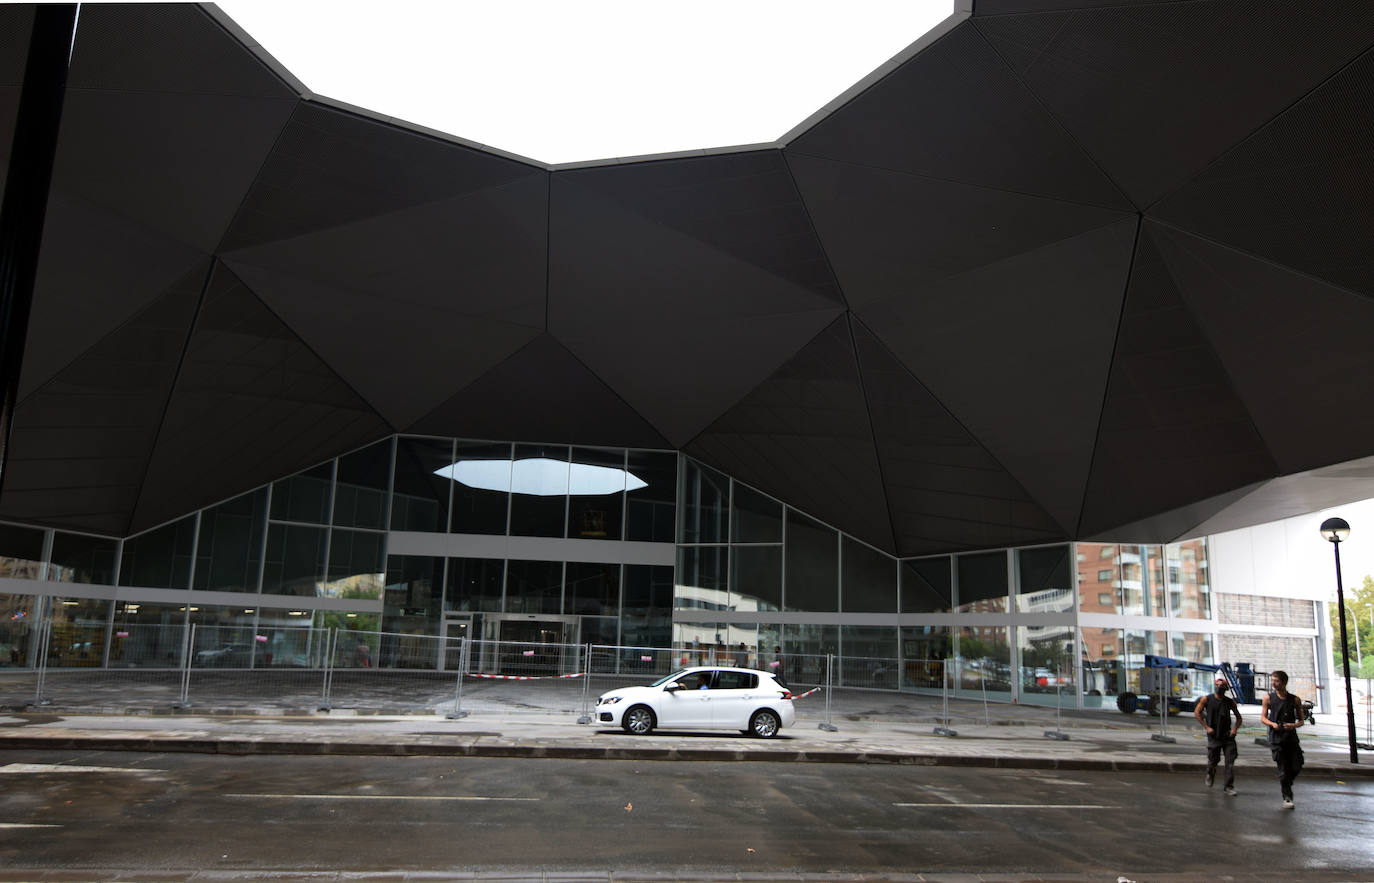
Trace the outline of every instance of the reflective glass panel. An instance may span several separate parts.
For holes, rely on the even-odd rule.
[[[1192,619],[1210,619],[1212,614],[1211,594],[1209,586],[1207,544],[1203,538],[1165,546],[1170,613],[1176,617]]]
[[[1072,612],[1074,608],[1069,556],[1070,546],[1064,545],[1015,550],[1017,570],[1017,611],[1024,613],[1049,613]]]
[[[56,531],[54,535],[48,579],[59,582],[113,585],[118,544],[115,540]]]
[[[731,549],[730,557],[731,575],[729,607],[737,611],[776,611],[781,609],[782,597],[782,578],[783,546],[736,546]]]
[[[1004,613],[1008,611],[1007,596],[1007,558],[1003,551],[963,555],[956,557],[958,578],[957,587],[959,605],[956,611],[966,613]]]
[[[427,633],[437,634],[443,599],[443,587],[444,559],[439,557],[389,555],[387,561],[387,571],[384,595],[382,631],[404,634]]]
[[[838,684],[845,686],[873,689],[896,690],[899,682],[898,631],[897,627],[879,626],[842,626],[840,630],[840,647],[843,661],[838,662]]]
[[[70,668],[99,667],[104,665],[107,627],[112,607],[112,601],[88,599],[52,598],[52,624],[47,647],[47,666]]]
[[[700,546],[696,547],[679,547],[678,552],[678,581],[674,593],[674,608],[681,609],[723,610],[728,608],[727,571],[729,556],[726,546]]]
[[[1074,648],[1073,627],[1069,625],[1050,626],[1019,626],[1015,629],[1021,658],[1019,686],[1021,701],[1034,704],[1075,706],[1077,689],[1074,677]]]
[[[627,476],[625,469],[625,452],[582,448],[573,448],[569,477],[569,513],[568,536],[573,538],[621,540]]]
[[[958,649],[956,686],[958,692],[978,695],[1007,694],[1008,699],[1011,688],[1011,648],[1008,642],[1007,628],[1003,626],[962,626],[957,629],[957,645]]]
[[[110,667],[173,669],[179,665],[188,627],[186,606],[127,601],[115,603],[113,627],[111,631],[109,662]]]
[[[939,557],[903,560],[901,568],[901,613],[929,612],[946,613],[952,611],[952,560],[948,555]]]
[[[332,460],[312,469],[273,483],[271,498],[271,519],[324,524],[329,523],[331,485],[334,465]]]
[[[730,659],[724,642],[727,626],[718,623],[676,622],[672,624],[673,640],[673,647],[680,652],[680,666],[688,666],[719,664],[729,664]]]
[[[43,579],[42,557],[45,531],[24,527],[0,524],[0,577],[6,577],[24,579]]]
[[[580,643],[585,644],[589,643],[601,645],[615,646],[619,641],[618,629],[618,620],[614,617],[605,617],[585,616],[580,619]]]
[[[510,526],[511,536],[564,537],[568,502],[567,498],[569,475],[568,448],[561,446],[516,445],[513,469]]]
[[[331,532],[328,573],[322,594],[327,597],[358,599],[381,599],[386,568],[385,533],[336,529]]]
[[[625,646],[640,647],[666,647],[672,639],[671,625],[674,585],[674,568],[670,566],[625,565],[621,641]]]
[[[784,609],[790,611],[833,612],[838,610],[839,557],[837,532],[789,508],[787,512]]]
[[[397,442],[395,470],[391,512],[391,530],[442,532],[447,528],[451,480],[441,473],[452,465],[452,442],[444,440],[416,439],[399,438]]]
[[[902,658],[903,662],[901,689],[920,690],[940,690],[944,681],[946,661],[952,656],[949,628],[945,626],[928,625],[900,628]]]
[[[477,611],[498,612],[502,611],[502,604],[505,564],[502,559],[452,558],[448,564],[448,586],[445,596],[445,609],[451,611]]]
[[[563,563],[559,562],[509,560],[507,564],[506,591],[506,611],[513,613],[541,613],[558,614],[562,612]]]
[[[384,529],[387,522],[387,497],[390,476],[393,440],[387,439],[339,458],[337,480],[334,492],[334,506],[333,525],[338,526]],[[424,446],[409,450],[407,455],[413,458],[406,463],[406,475],[411,487],[419,488],[421,495],[432,490],[415,472],[426,460],[429,449]],[[447,443],[439,442],[438,449],[443,449]],[[424,519],[417,515],[418,523],[424,523]],[[425,528],[396,528],[420,530]]]
[[[673,542],[676,513],[677,454],[630,450],[628,454],[627,468],[626,521],[626,539],[634,541]]]
[[[450,530],[455,533],[491,535],[504,535],[507,530],[512,464],[512,446],[508,444],[471,443],[458,441],[451,476],[452,484],[452,507]]]
[[[739,543],[782,543],[783,507],[781,503],[735,481],[733,491],[731,527],[733,541]]]
[[[723,475],[689,458],[684,458],[682,490],[680,495],[682,516],[680,541],[684,543],[726,543],[728,536],[728,516],[729,480]]]
[[[894,559],[858,541],[845,537],[843,541],[842,562],[841,609],[846,612],[895,613],[897,608],[897,565]]]
[[[1084,706],[1088,708],[1116,707],[1116,698],[1128,682],[1128,670],[1124,658],[1124,634],[1120,629],[1083,626],[1080,630]]]
[[[157,588],[186,588],[190,586],[192,555],[195,539],[195,517],[191,516],[128,539],[123,542],[119,581],[120,586],[135,586]]]
[[[1079,595],[1079,610],[1085,613],[1124,613],[1122,592],[1123,586],[1119,569],[1119,547],[1115,545],[1080,543],[1075,545]]]
[[[794,690],[799,686],[805,688],[826,683],[829,664],[828,656],[839,653],[839,626],[811,624],[784,624],[784,665],[789,684]],[[839,679],[837,670],[832,673],[832,682]]]
[[[317,595],[319,583],[324,580],[326,541],[329,532],[326,528],[274,523],[269,525],[262,589],[263,594],[280,594],[312,597]]]
[[[36,661],[39,614],[38,609],[39,599],[35,596],[0,594],[0,668],[13,667],[32,667]]]
[[[1163,604],[1164,592],[1163,582],[1164,576],[1161,546],[1151,545],[1120,545],[1118,549],[1120,569],[1122,612],[1128,614],[1154,616],[1166,616]]]
[[[1213,637],[1212,633],[1194,632],[1176,632],[1170,632],[1171,654],[1173,658],[1209,664],[1216,664]],[[1210,677],[1206,679],[1195,679],[1195,684],[1201,684],[1201,690],[1210,689]]]
[[[202,511],[196,556],[195,589],[257,593],[265,527],[266,489],[261,489]]]
[[[594,616],[619,616],[621,565],[592,563],[570,562],[566,564],[564,602],[566,612]]]

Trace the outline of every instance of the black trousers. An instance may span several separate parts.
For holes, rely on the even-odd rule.
[[[1224,757],[1224,788],[1232,788],[1234,784],[1234,766],[1238,753],[1237,744],[1234,738],[1223,742],[1208,741],[1207,750],[1207,771],[1210,776],[1214,776],[1219,762]]]
[[[1290,799],[1293,795],[1292,785],[1303,767],[1304,757],[1299,743],[1296,739],[1290,738],[1276,744],[1270,743],[1271,754],[1276,764],[1282,796]]]

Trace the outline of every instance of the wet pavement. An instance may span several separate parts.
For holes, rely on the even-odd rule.
[[[61,749],[194,752],[222,754],[531,757],[944,765],[1079,770],[1143,770],[1199,772],[1204,768],[1204,734],[1189,715],[1171,716],[1164,725],[1169,741],[1162,740],[1159,719],[1104,710],[1059,711],[1041,706],[988,703],[873,691],[836,691],[828,707],[819,693],[796,701],[799,721],[772,740],[743,737],[736,733],[666,732],[639,737],[581,722],[580,693],[566,692],[551,698],[510,687],[494,687],[481,702],[465,702],[462,718],[451,719],[456,703],[438,691],[425,702],[408,702],[407,713],[375,713],[365,710],[227,706],[102,708],[105,713],[58,705],[0,712],[0,749]],[[1374,776],[1374,751],[1350,764],[1344,719],[1318,715],[1318,724],[1302,730],[1307,776]],[[1244,775],[1272,775],[1273,765],[1260,726],[1245,726],[1240,735],[1238,769]],[[1241,706],[1251,724],[1258,719],[1258,706]]]

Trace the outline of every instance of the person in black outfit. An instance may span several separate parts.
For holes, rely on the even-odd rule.
[[[1243,720],[1234,699],[1226,695],[1229,684],[1224,676],[1218,676],[1214,682],[1214,693],[1199,699],[1195,709],[1195,716],[1207,732],[1207,768],[1205,781],[1208,788],[1213,787],[1218,762],[1224,754],[1224,793],[1228,796],[1235,796],[1237,792],[1234,787],[1234,764],[1238,754],[1236,734]]]
[[[1269,730],[1269,746],[1278,771],[1284,809],[1294,809],[1293,782],[1303,767],[1304,759],[1297,732],[1305,723],[1299,698],[1287,692],[1288,675],[1283,670],[1274,670],[1270,676],[1272,690],[1262,700],[1262,721]]]

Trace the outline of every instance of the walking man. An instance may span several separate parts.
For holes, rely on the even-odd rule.
[[[1224,793],[1228,796],[1235,796],[1237,792],[1234,787],[1234,764],[1238,754],[1236,735],[1241,725],[1242,718],[1234,699],[1226,695],[1230,684],[1225,677],[1220,675],[1215,678],[1213,694],[1200,698],[1195,708],[1195,716],[1207,733],[1207,768],[1205,781],[1208,788],[1213,787],[1218,762],[1224,755]]]
[[[1288,675],[1283,670],[1274,670],[1270,676],[1271,691],[1262,700],[1262,721],[1269,730],[1269,746],[1277,767],[1284,809],[1294,810],[1293,782],[1302,769],[1304,758],[1297,731],[1305,723],[1299,698],[1287,692]]]

